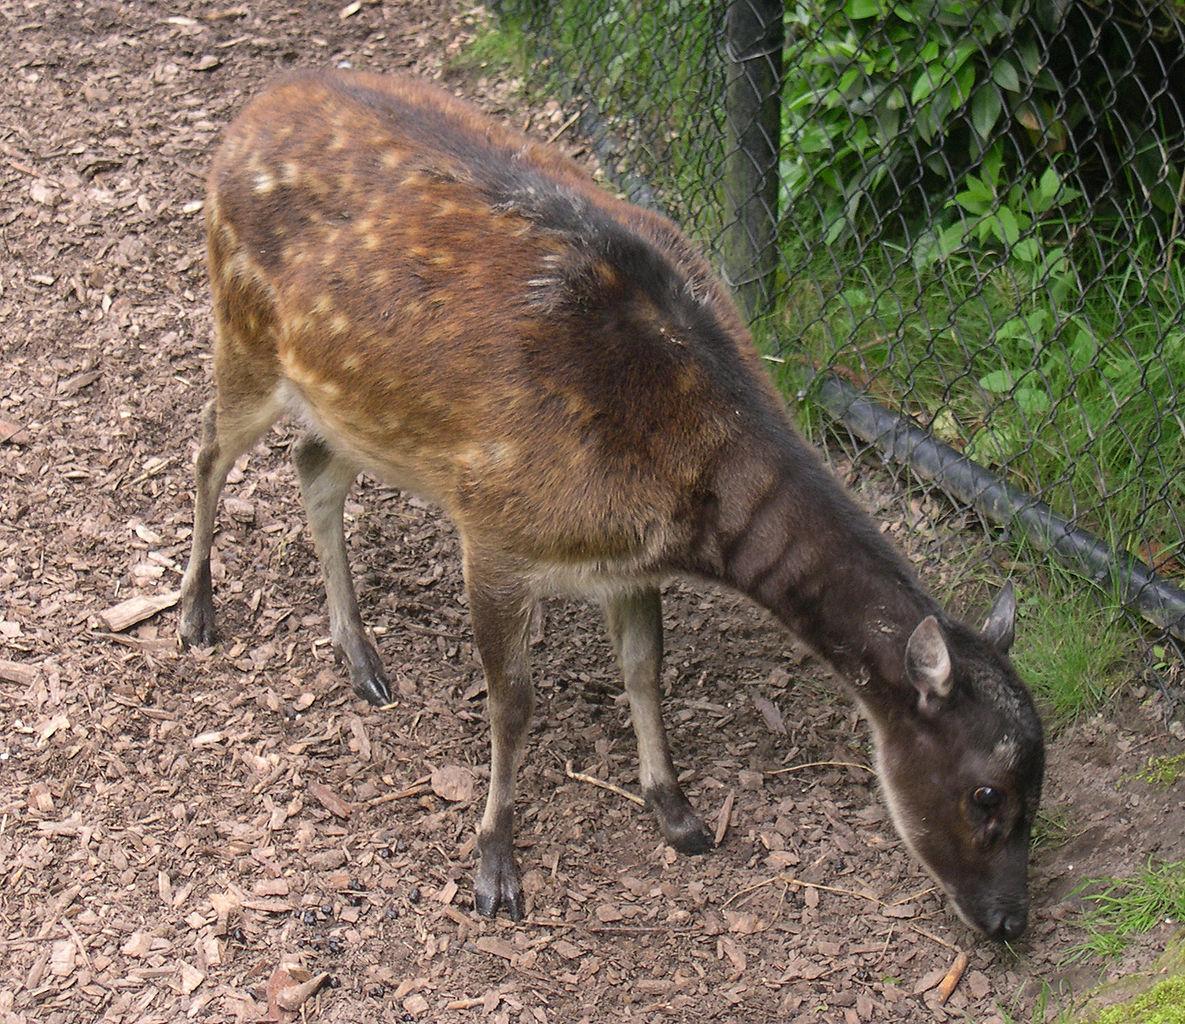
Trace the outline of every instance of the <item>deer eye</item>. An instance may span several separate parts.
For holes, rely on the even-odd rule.
[[[1004,801],[1004,795],[999,789],[989,786],[982,786],[975,789],[972,794],[972,801],[976,806],[985,811],[992,811],[999,807]]]

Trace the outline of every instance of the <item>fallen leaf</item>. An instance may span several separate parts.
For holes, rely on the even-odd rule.
[[[620,921],[624,919],[624,915],[616,905],[610,904],[602,904],[596,908],[595,913],[598,920],[606,924]]]
[[[273,972],[266,985],[266,992],[269,1015],[274,1021],[285,1022],[294,1020],[301,1007],[330,976],[324,972],[310,977],[309,972],[294,965],[281,963]]]
[[[429,1004],[423,995],[417,993],[408,997],[403,1001],[402,1006],[405,1012],[416,1018],[429,1010]]]
[[[913,991],[913,995],[921,995],[939,985],[947,972],[946,968],[937,968],[926,973],[915,985]]]
[[[8,442],[17,445],[23,445],[29,443],[29,433],[19,424],[0,417],[0,443]]]

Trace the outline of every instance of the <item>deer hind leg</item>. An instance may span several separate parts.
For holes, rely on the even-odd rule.
[[[478,837],[479,864],[475,881],[475,908],[484,916],[493,917],[501,906],[516,921],[523,917],[525,906],[519,871],[513,855],[515,780],[525,747],[534,702],[528,656],[529,632],[534,602],[529,588],[521,576],[492,560],[481,557],[466,543],[464,569],[473,630],[487,682],[491,741],[490,786]]]
[[[659,687],[663,649],[660,593],[655,587],[615,595],[606,602],[605,611],[607,624],[623,674],[638,746],[641,784],[646,800],[656,814],[666,840],[681,853],[703,854],[713,846],[712,840],[678,783],[661,716]]]
[[[196,463],[196,484],[193,529],[190,558],[182,580],[179,633],[182,645],[211,646],[215,638],[210,556],[218,501],[227,476],[236,459],[250,448],[280,415],[281,408],[273,386],[253,390],[219,387],[218,397],[208,403],[203,410],[201,447]]]
[[[373,705],[381,706],[392,702],[389,686],[378,652],[366,636],[349,567],[343,524],[344,502],[358,471],[352,463],[336,453],[319,437],[308,435],[297,444],[293,454],[303,500],[321,567],[326,590],[332,642],[337,656],[346,662],[354,691]]]

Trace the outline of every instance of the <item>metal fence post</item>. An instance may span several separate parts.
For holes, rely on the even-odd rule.
[[[727,152],[723,185],[726,221],[722,239],[723,271],[744,312],[752,319],[771,311],[778,258],[777,244],[782,65],[784,0],[728,0],[725,22]]]

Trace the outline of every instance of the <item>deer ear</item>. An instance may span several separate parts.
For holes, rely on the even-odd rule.
[[[982,630],[985,637],[1002,653],[1007,653],[1013,644],[1015,632],[1016,602],[1012,583],[1007,582],[996,598]]]
[[[926,618],[915,628],[906,645],[905,667],[908,678],[921,695],[923,704],[928,700],[945,698],[951,691],[953,681],[951,661],[945,640],[935,617],[931,615]]]

